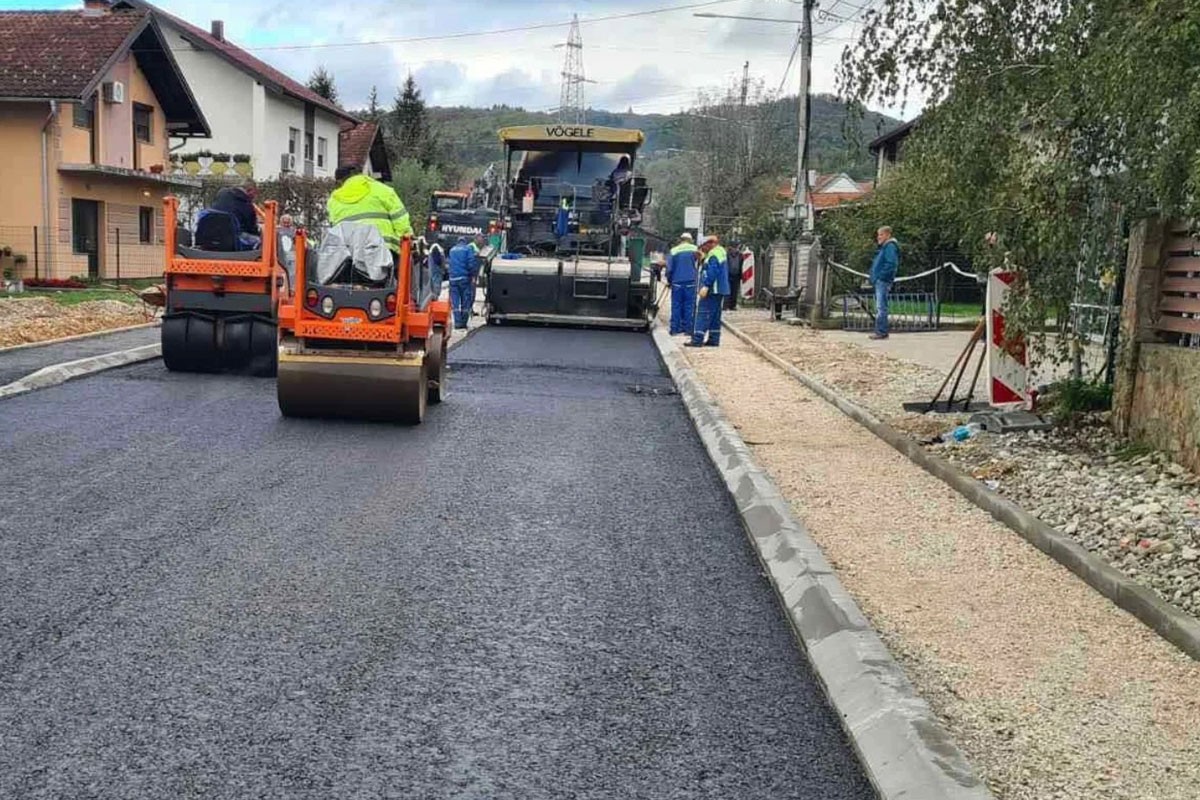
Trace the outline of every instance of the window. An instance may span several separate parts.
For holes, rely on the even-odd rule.
[[[153,208],[149,207],[139,207],[139,243],[148,244],[152,243],[153,219]]]
[[[133,118],[135,141],[146,143],[152,143],[152,120],[153,110],[151,107],[139,104],[133,104]]]
[[[94,125],[95,105],[95,94],[84,103],[76,103],[73,107],[73,123],[75,127],[87,129],[91,129]]]
[[[325,168],[327,161],[327,139],[323,137],[319,137],[317,141],[318,142],[317,157],[317,166],[321,168]]]
[[[304,142],[304,159],[307,161],[313,161],[313,134],[310,132],[306,132]]]
[[[293,156],[297,155],[299,147],[300,132],[299,129],[293,128],[289,128],[289,136],[288,153]]]

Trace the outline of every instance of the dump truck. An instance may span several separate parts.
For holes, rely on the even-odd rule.
[[[425,237],[428,244],[439,243],[446,251],[462,236],[472,237],[478,235],[489,237],[497,233],[499,228],[498,212],[494,209],[470,205],[473,195],[459,192],[435,191],[430,198],[430,211],[427,219]]]
[[[643,178],[634,177],[632,168],[645,135],[636,130],[584,125],[539,125],[504,128],[498,133],[505,150],[504,198],[501,206],[502,252],[488,268],[485,314],[488,324],[520,322],[648,329],[654,312],[654,290],[648,270],[644,270],[645,239],[639,232],[643,212],[652,195]]]
[[[168,370],[188,372],[237,372],[260,376],[275,375],[277,346],[277,306],[291,291],[290,275],[282,259],[289,243],[281,244],[277,230],[277,204],[270,200],[256,207],[263,231],[259,249],[239,251],[235,227],[219,213],[208,218],[209,223],[195,233],[179,226],[179,200],[171,195],[164,199],[164,233],[166,253],[163,290],[164,315],[161,330],[162,357]]]
[[[309,247],[306,232],[298,231],[296,244],[295,291],[280,307],[277,402],[284,417],[339,417],[359,420],[416,424],[423,420],[428,403],[441,403],[448,391],[446,361],[452,329],[450,303],[431,297],[428,276],[418,262],[414,267],[412,240],[402,238],[398,259],[393,261],[378,231],[369,226],[344,222],[328,231],[325,237],[342,236],[347,243],[344,258],[336,242],[323,241],[319,252]]]

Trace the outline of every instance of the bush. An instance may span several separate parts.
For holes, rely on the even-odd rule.
[[[19,266],[24,265],[28,263],[28,256],[22,253],[18,253],[13,256],[15,264]]]
[[[228,162],[231,157],[228,153],[221,152],[213,155],[214,160],[218,162]]]
[[[1047,402],[1048,409],[1057,420],[1067,423],[1072,423],[1085,413],[1109,410],[1112,405],[1112,385],[1076,379],[1069,379],[1052,384],[1049,388]]]
[[[34,278],[24,280],[25,286],[31,288],[74,289],[80,289],[87,288],[89,284],[73,277],[66,279]]]
[[[252,160],[252,156],[248,154],[234,154],[232,158],[234,163],[250,163]]]

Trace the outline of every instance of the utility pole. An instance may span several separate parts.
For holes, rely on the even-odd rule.
[[[812,49],[812,14],[816,0],[805,0],[800,33],[800,73],[801,79],[798,100],[799,113],[798,140],[797,185],[795,195],[796,217],[800,222],[801,231],[811,230],[811,221],[808,216],[808,136],[810,121],[810,92]]]
[[[733,19],[778,23],[800,24],[799,40],[801,83],[798,100],[799,114],[796,189],[792,213],[801,226],[802,231],[811,230],[811,220],[807,219],[808,196],[807,173],[808,166],[807,149],[808,132],[810,120],[810,102],[809,98],[811,77],[812,45],[812,16],[817,0],[804,0],[801,20],[732,15],[703,12],[693,13],[694,17]]]
[[[749,64],[747,60],[744,64],[740,92],[740,101],[739,120],[741,129],[746,138],[746,159],[743,174],[743,180],[747,180],[752,172],[753,140],[753,130],[748,128],[746,118],[747,114],[746,109],[749,80]]]

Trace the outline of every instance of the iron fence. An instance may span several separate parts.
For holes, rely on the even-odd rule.
[[[48,281],[78,280],[84,282],[104,281],[118,283],[131,280],[157,277],[163,275],[165,259],[161,223],[135,212],[127,217],[111,212],[109,222],[94,232],[67,229],[48,237],[43,226],[0,226],[0,268],[6,281],[21,281],[32,286]]]

